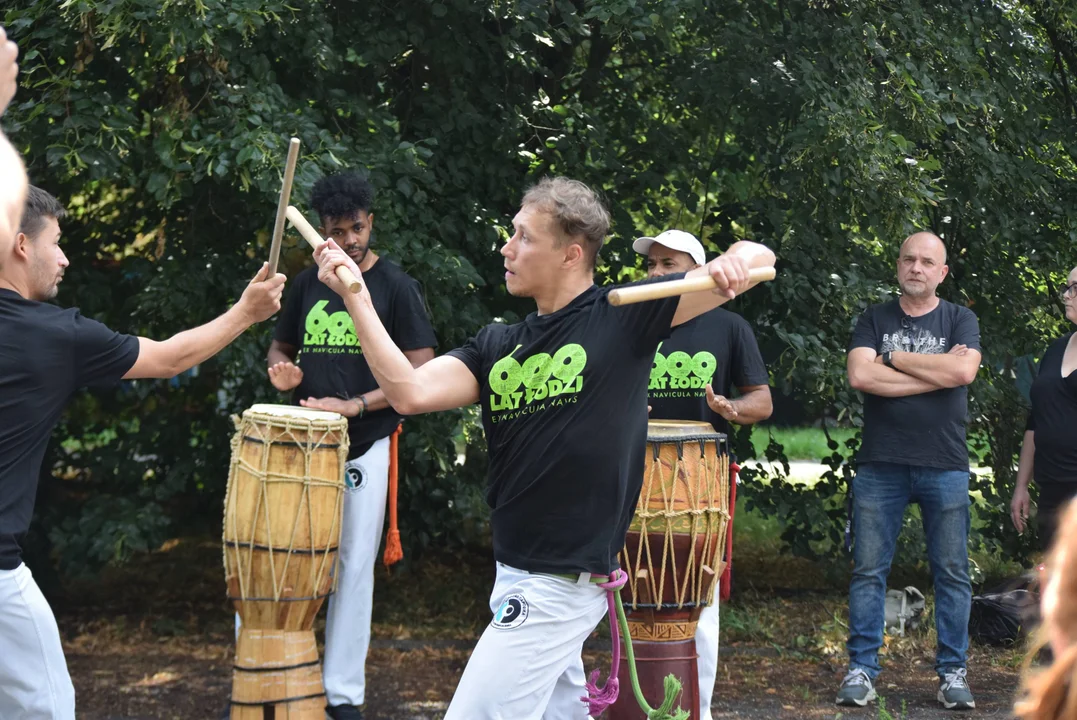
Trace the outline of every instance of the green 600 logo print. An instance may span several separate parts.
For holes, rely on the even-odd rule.
[[[710,382],[716,369],[716,358],[712,353],[705,351],[697,352],[694,356],[682,351],[671,352],[668,357],[661,355],[661,343],[655,356],[651,371],[649,390],[702,388]]]
[[[347,311],[338,311],[331,315],[325,312],[325,308],[328,304],[328,300],[321,300],[313,306],[306,316],[304,346],[358,346],[358,340],[355,333],[353,321]]]
[[[513,355],[522,345],[517,345],[512,352],[494,364],[489,375],[489,384],[492,392],[491,401],[491,410],[518,409],[520,405],[561,395],[578,393],[582,390],[583,378],[580,374],[586,365],[587,357],[585,349],[578,344],[569,344],[561,347],[553,356],[547,353],[540,353],[530,356],[521,364]]]

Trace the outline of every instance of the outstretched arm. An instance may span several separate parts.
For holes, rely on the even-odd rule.
[[[360,398],[345,399],[330,397],[300,399],[300,406],[336,412],[346,417],[351,417],[387,408],[390,404],[383,390],[379,387],[371,391],[363,394]],[[402,351],[414,368],[418,368],[434,359],[434,349],[429,347]]]
[[[479,400],[479,385],[471,370],[459,359],[449,356],[438,357],[416,368],[394,343],[378,317],[365,284],[360,293],[351,293],[336,276],[335,269],[341,265],[347,266],[360,281],[362,276],[357,265],[330,239],[315,251],[315,258],[319,265],[319,279],[341,296],[352,320],[366,360],[385,397],[397,412],[404,415],[420,414],[470,405]]]
[[[2,115],[15,94],[17,85],[18,66],[17,61],[18,49],[15,43],[8,39],[4,29],[0,26],[0,115]]]
[[[240,300],[226,312],[209,323],[177,334],[165,341],[157,341],[139,337],[139,355],[131,369],[124,375],[124,379],[149,378],[171,378],[211,358],[227,346],[253,324],[266,320],[280,309],[280,300],[286,277],[280,273],[267,280],[268,262],[261,269],[245,290]]]
[[[753,242],[741,241],[734,244],[724,253],[703,266],[689,271],[685,277],[690,278],[710,274],[717,283],[717,289],[711,292],[692,292],[681,296],[671,325],[677,326],[719,306],[757,284],[748,280],[748,271],[753,268],[764,267],[773,267],[776,258],[774,253],[766,246]]]

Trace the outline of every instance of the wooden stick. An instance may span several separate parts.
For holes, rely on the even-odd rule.
[[[268,277],[273,277],[277,271],[280,249],[285,226],[285,214],[290,201],[290,197],[300,144],[300,140],[294,137],[290,140],[283,179],[282,188],[280,193],[272,238],[269,261],[269,272]]]
[[[296,228],[312,248],[315,250],[326,241],[294,206],[287,206],[286,217]],[[348,286],[350,293],[359,293],[363,286],[346,266],[337,266],[336,271],[337,277]]]
[[[680,295],[688,293],[715,289],[717,285],[713,277],[708,275],[665,282],[659,282],[620,288],[611,291],[608,295],[608,300],[611,305],[618,306]],[[750,268],[749,279],[753,282],[760,282],[774,279],[776,275],[775,269],[772,267]]]

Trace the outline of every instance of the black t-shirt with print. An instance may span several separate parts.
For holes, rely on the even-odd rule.
[[[80,388],[109,385],[118,381],[131,369],[138,357],[139,345],[137,337],[116,333],[100,323],[82,316],[77,309],[63,309],[53,305],[25,299],[13,291],[0,288],[0,570],[13,570],[20,564],[22,540],[29,528],[42,465],[50,436],[71,396]]]
[[[286,302],[275,328],[275,339],[299,349],[298,364],[303,372],[303,380],[293,393],[293,402],[309,398],[333,397],[348,399],[375,390],[379,385],[370,370],[355,333],[353,322],[340,297],[317,278],[318,267],[314,266],[301,271],[292,283]],[[436,347],[436,338],[426,312],[419,283],[390,261],[380,258],[362,277],[377,315],[399,349],[408,350]],[[390,407],[349,419],[349,458],[358,457],[366,452],[374,442],[391,434],[402,418]]]
[[[483,422],[489,450],[490,466],[487,500],[491,508],[495,560],[529,572],[609,574],[616,566],[616,555],[621,550],[642,484],[647,426],[647,381],[657,345],[669,333],[678,298],[613,307],[606,298],[612,287],[591,286],[565,307],[548,315],[531,314],[515,325],[491,324],[465,345],[448,353],[464,362],[479,382]]]
[[[711,423],[717,432],[729,434],[730,424],[707,405],[705,386],[710,383],[716,394],[732,397],[731,392],[734,387],[768,385],[769,376],[750,325],[739,314],[718,308],[673,328],[669,338],[660,344],[652,365],[648,395],[652,419],[696,420]]]
[[[1071,488],[1077,485],[1077,371],[1062,377],[1062,364],[1065,352],[1073,333],[1069,333],[1056,341],[1050,346],[1042,358],[1037,376],[1031,387],[1031,409],[1028,420],[1028,429],[1034,431],[1035,450],[1033,472],[1036,483],[1042,486],[1066,485]]]
[[[858,462],[885,462],[947,470],[967,470],[969,466],[966,440],[967,410],[967,387],[961,386],[911,396],[890,398],[864,393],[864,425]],[[849,348],[870,347],[878,353],[896,351],[929,354],[946,354],[953,346],[962,345],[980,351],[980,338],[977,318],[971,310],[940,299],[937,307],[921,317],[906,316],[897,300],[871,306],[858,319]]]

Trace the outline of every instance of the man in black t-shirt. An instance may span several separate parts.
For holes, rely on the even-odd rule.
[[[938,298],[935,290],[947,275],[946,250],[940,237],[921,231],[904,240],[898,260],[899,299],[869,307],[856,323],[847,360],[850,385],[864,394],[864,424],[853,487],[854,570],[850,586],[849,669],[837,696],[838,705],[863,706],[875,698],[873,683],[880,670],[877,654],[883,640],[886,581],[907,504],[915,501],[920,507],[934,583],[938,644],[935,669],[939,677],[938,701],[947,709],[971,709],[975,704],[965,676],[971,596],[967,550],[969,522],[969,465],[966,441],[967,388],[976,376],[981,358],[977,318],[969,309]]]
[[[332,273],[342,263],[358,274],[353,262],[331,242],[316,252],[322,280],[343,296],[372,371],[394,407],[405,415],[480,404],[489,452],[490,471],[488,490],[497,574],[490,605],[494,616],[470,658],[445,720],[537,719],[583,720],[587,715],[581,647],[606,610],[605,594],[597,585],[612,573],[641,489],[647,421],[647,383],[656,348],[672,327],[688,321],[749,288],[748,268],[773,265],[774,253],[755,243],[737,243],[723,256],[688,274],[714,276],[719,290],[618,307],[607,303],[610,286],[597,287],[593,277],[595,259],[609,229],[609,214],[595,194],[582,183],[554,177],[529,189],[514,220],[515,232],[502,248],[509,293],[534,299],[538,310],[516,325],[494,323],[480,330],[467,344],[416,369],[394,345],[379,320],[368,293],[350,295]]]
[[[112,385],[122,379],[170,378],[214,356],[254,323],[267,319],[279,309],[284,275],[265,280],[269,266],[265,263],[234,306],[212,322],[161,342],[117,333],[72,309],[63,309],[46,302],[54,298],[68,261],[60,247],[60,220],[66,213],[53,196],[30,186],[18,233],[5,255],[0,256],[0,718],[74,720],[74,691],[63,655],[59,633],[52,613],[21,558],[21,545],[29,528],[38,481],[50,435],[71,396],[83,387]]]
[[[731,422],[746,425],[765,420],[772,414],[772,403],[768,374],[751,327],[741,316],[720,307],[673,328],[668,338],[659,345],[651,372],[648,394],[651,418],[710,422],[717,432],[729,435]],[[706,264],[704,247],[692,234],[679,230],[667,230],[654,237],[638,237],[633,244],[634,250],[647,257],[648,276],[654,278],[691,270]],[[720,620],[717,593],[712,604],[700,614],[695,640],[698,657],[701,720],[710,720],[712,695],[716,678],[719,647]],[[731,397],[734,386],[740,395],[735,399]]]
[[[389,437],[401,422],[401,416],[390,406],[370,370],[351,319],[340,297],[318,279],[316,265],[299,273],[293,282],[268,355],[270,381],[282,392],[293,391],[293,400],[306,407],[336,412],[348,418],[350,440],[336,593],[329,599],[323,676],[329,715],[335,720],[361,720],[365,695],[365,663],[369,644],[375,563],[383,526],[388,482]],[[322,235],[333,239],[359,267],[379,320],[414,368],[434,358],[435,336],[427,315],[419,283],[398,267],[369,249],[373,224],[373,189],[366,178],[351,172],[322,178],[314,185],[311,204],[320,217]]]

